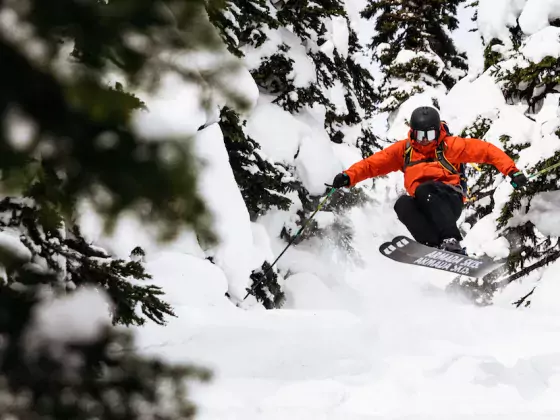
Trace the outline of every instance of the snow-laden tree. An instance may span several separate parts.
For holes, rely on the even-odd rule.
[[[80,233],[78,205],[87,201],[110,229],[124,211],[157,228],[162,239],[172,238],[183,226],[191,227],[205,242],[213,240],[203,202],[196,190],[194,163],[186,138],[148,136],[132,121],[141,109],[151,107],[125,91],[133,87],[148,93],[157,88],[164,75],[175,75],[207,87],[220,89],[209,74],[203,85],[200,76],[175,58],[195,49],[213,51],[221,44],[205,14],[205,2],[194,0],[174,0],[166,2],[147,0],[127,1],[32,0],[3,2],[0,8],[0,53],[5,72],[0,80],[0,166],[3,196],[0,202],[0,384],[2,417],[17,419],[91,419],[98,418],[149,419],[193,418],[193,404],[186,398],[185,379],[191,377],[208,378],[208,372],[186,366],[174,366],[136,353],[132,339],[110,324],[140,325],[149,320],[162,324],[174,313],[163,299],[160,288],[145,283],[150,277],[143,267],[141,248],[132,249],[130,258],[118,259],[91,243]]]
[[[560,162],[560,155],[553,146],[560,140],[560,117],[558,113],[560,97],[560,31],[553,20],[546,25],[541,16],[555,16],[548,4],[539,6],[533,2],[526,4],[511,4],[506,11],[518,18],[506,28],[492,14],[491,1],[480,2],[478,13],[479,26],[485,43],[485,73],[492,76],[503,93],[507,103],[501,110],[500,121],[488,119],[479,119],[473,128],[493,131],[504,149],[529,176]],[[526,188],[512,192],[508,200],[496,203],[494,192],[500,183],[501,177],[485,164],[481,173],[476,175],[476,184],[473,188],[477,200],[469,206],[467,221],[472,225],[481,218],[492,213],[500,235],[508,239],[511,251],[505,271],[500,273],[501,280],[497,282],[490,278],[482,283],[471,284],[470,290],[477,290],[487,300],[496,289],[527,275],[539,274],[536,270],[556,260],[560,255],[559,231],[546,224],[547,214],[542,209],[545,203],[553,201],[560,186],[557,170],[533,177]],[[515,302],[516,306],[526,305],[528,295]]]
[[[226,11],[210,12],[213,22],[219,29],[230,50],[240,56],[248,55],[253,77],[262,90],[275,96],[275,102],[288,111],[295,113],[307,106],[323,105],[326,111],[325,126],[332,140],[338,143],[343,142],[347,128],[358,126],[373,112],[376,99],[372,78],[369,72],[359,64],[356,58],[361,49],[356,34],[352,29],[343,3],[338,0],[318,1],[320,2],[281,0],[276,2],[231,0],[227,2]],[[378,146],[371,130],[364,129],[354,140],[354,144],[370,144],[374,147]],[[253,63],[254,48],[262,51],[257,61]]]
[[[293,201],[288,197],[288,193],[302,188],[301,183],[294,178],[289,169],[280,164],[272,162],[262,153],[261,148],[257,142],[245,134],[244,129],[245,124],[234,110],[224,107],[221,112],[219,124],[223,134],[226,148],[233,173],[252,221],[256,220],[272,208],[288,211]],[[269,270],[270,262],[264,261],[261,267],[256,268],[252,273],[253,282],[258,284],[254,291],[256,299],[268,309],[281,307],[285,300],[285,296],[278,283],[278,273],[274,269]]]
[[[380,148],[367,119],[373,114],[376,97],[370,72],[360,65],[362,54],[357,35],[352,28],[343,2],[336,0],[318,1],[250,1],[228,0],[223,11],[208,9],[211,20],[219,30],[230,51],[244,60],[263,96],[294,116],[313,119],[321,131],[325,131],[332,142],[352,145],[364,158]],[[298,222],[285,225],[280,235],[289,241],[319,203],[318,190],[311,196],[296,167],[296,161],[301,149],[294,150],[294,157],[287,162],[267,158],[259,151],[258,142],[246,134],[245,116],[223,111],[220,124],[226,138],[226,144],[236,179],[252,217],[260,216],[272,209],[297,212]],[[328,232],[336,230],[339,242],[350,244],[351,230],[342,216],[335,216],[329,229],[319,229],[317,223],[310,224],[300,241],[316,235],[324,237]],[[342,203],[353,205],[364,198],[358,189],[351,192],[340,191],[337,205],[331,208],[340,214]],[[262,280],[277,290],[281,290],[269,279],[264,281],[263,273],[268,262],[264,262],[262,270],[253,272],[254,281]],[[266,294],[258,292],[257,299],[267,301]],[[285,192],[294,191],[298,193],[287,196]],[[265,306],[270,306],[272,301],[268,300]]]
[[[371,74],[359,64],[361,50],[356,33],[352,29],[342,1],[330,0],[316,2],[287,0],[274,3],[280,27],[270,41],[279,43],[279,48],[271,55],[264,55],[252,74],[262,90],[275,96],[274,102],[295,115],[307,109],[324,109],[324,127],[331,140],[336,143],[346,143],[360,149],[363,158],[381,148],[367,121],[373,113],[377,99],[373,86]],[[338,232],[338,243],[351,245],[351,230],[347,227],[343,216],[338,216],[342,211],[365,199],[358,189],[350,192],[340,190],[340,203],[333,210],[334,218],[330,230]],[[319,197],[311,197],[303,186],[297,192],[302,205],[298,227],[302,225],[319,203]],[[313,223],[301,238],[305,239],[316,235],[325,235]],[[282,232],[287,240],[295,233],[294,229],[287,228]],[[347,203],[346,208],[341,203]]]
[[[467,165],[466,172],[470,196],[469,201],[466,205],[466,212],[465,222],[472,226],[479,220],[491,213],[494,207],[494,203],[493,194],[495,190],[495,184],[496,176],[499,172],[491,165]],[[461,137],[470,138],[484,139],[490,127],[493,122],[490,118],[479,116],[473,125],[465,129],[460,135]]]
[[[379,88],[379,95],[382,101],[380,107],[381,111],[394,111],[412,95],[431,89],[445,91],[453,86],[466,72],[467,67],[465,55],[458,52],[450,36],[450,31],[458,28],[457,9],[462,0],[427,0],[423,1],[405,0],[371,0],[361,13],[364,18],[371,19],[375,27],[375,33],[369,46],[372,50],[374,58],[379,62],[384,76]]]
[[[239,115],[229,107],[222,108],[219,124],[222,131],[231,166],[236,180],[252,220],[254,221],[273,207],[287,211],[292,202],[286,194],[293,191],[300,186],[286,168],[279,164],[271,162],[262,153],[260,145],[250,137],[246,135],[243,129],[246,123],[241,121]]]
[[[233,54],[239,57],[244,57],[243,48],[248,45],[255,47],[261,46],[268,38],[267,33],[269,30],[278,28],[279,24],[278,20],[270,12],[271,4],[266,0],[228,0],[220,3],[214,2],[207,2],[207,9],[210,20],[215,27],[219,29],[221,35],[229,51]]]
[[[560,105],[560,53],[557,52],[560,45],[560,29],[550,26],[529,37],[525,37],[523,44],[509,59],[497,65],[494,74],[501,86],[507,100],[513,103],[522,103],[528,107],[527,114],[535,121],[538,128],[531,138],[527,138],[525,142],[513,143],[504,138],[506,146],[512,156],[523,157],[523,150],[542,144],[553,144],[560,141],[560,117],[557,112]],[[516,273],[512,280],[550,263],[560,257],[560,244],[558,238],[560,231],[540,229],[530,217],[527,221],[513,227],[508,227],[508,223],[514,218],[529,214],[532,208],[544,200],[551,199],[560,188],[560,182],[557,170],[536,176],[523,191],[516,191],[503,207],[499,222],[499,227],[504,227],[506,234],[516,249],[520,251],[511,256],[509,262],[510,270]],[[530,175],[560,163],[560,153],[551,151],[540,154],[537,159],[529,157],[521,160]],[[549,49],[542,50],[542,43],[548,43]],[[536,47],[540,50],[534,55]]]

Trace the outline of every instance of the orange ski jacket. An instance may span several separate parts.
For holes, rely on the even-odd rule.
[[[441,165],[436,158],[436,149],[438,144],[445,142],[443,147],[445,158],[458,170],[461,163],[484,163],[493,165],[505,176],[518,171],[514,162],[507,154],[492,144],[479,139],[475,139],[450,136],[442,125],[440,129],[440,135],[437,141],[424,147],[410,138],[411,133],[409,130],[408,139],[399,141],[363,160],[356,163],[344,172],[349,176],[351,186],[368,178],[384,175],[399,170],[404,171],[404,185],[409,195],[414,196],[416,188],[421,184],[428,181],[437,181],[456,186],[460,186],[460,175],[452,173]],[[405,150],[408,144],[413,146],[410,165],[405,168]],[[418,161],[431,160],[427,162]]]

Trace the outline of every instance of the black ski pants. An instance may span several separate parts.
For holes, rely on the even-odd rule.
[[[438,246],[445,239],[451,238],[462,239],[461,235],[456,223],[461,214],[463,206],[462,194],[444,183],[435,181],[429,181],[418,186],[413,197],[406,195],[400,197],[395,204],[394,208],[399,219],[407,228],[416,241],[431,246]]]

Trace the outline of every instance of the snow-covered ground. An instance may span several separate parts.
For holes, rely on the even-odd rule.
[[[178,253],[164,253],[151,260],[149,267],[168,291],[179,315],[165,327],[150,325],[138,330],[138,347],[144,352],[158,355],[175,362],[193,362],[212,368],[216,376],[210,384],[194,386],[194,398],[200,409],[199,419],[488,419],[558,419],[560,414],[560,317],[552,311],[516,310],[504,295],[501,304],[485,308],[475,307],[460,297],[447,294],[442,290],[452,276],[435,270],[399,265],[379,255],[376,248],[391,232],[398,233],[399,227],[386,204],[354,212],[353,219],[358,224],[366,217],[370,222],[357,240],[364,261],[362,267],[342,262],[328,245],[313,248],[316,254],[312,257],[303,249],[296,249],[286,257],[293,267],[300,265],[302,271],[286,278],[287,302],[285,309],[271,311],[239,309],[224,296],[227,286],[226,280],[210,262],[199,262],[193,271],[192,257]]]
[[[146,248],[148,268],[157,284],[162,285],[178,316],[163,328],[152,324],[137,329],[139,350],[175,362],[190,362],[211,368],[216,376],[210,384],[192,387],[200,419],[278,419],[537,420],[560,419],[560,350],[559,263],[538,271],[537,275],[508,287],[490,307],[478,308],[462,297],[444,291],[454,276],[430,269],[400,265],[381,256],[377,249],[382,242],[404,232],[391,207],[403,187],[399,173],[377,181],[370,204],[349,211],[348,218],[354,230],[354,258],[327,240],[310,239],[291,249],[279,262],[287,298],[285,308],[266,312],[252,297],[237,307],[250,283],[249,274],[266,259],[270,261],[286,246],[278,237],[282,226],[295,226],[298,199],[289,212],[273,211],[252,223],[233,176],[217,123],[196,134],[193,150],[204,162],[200,169],[200,189],[213,216],[220,243],[212,249],[202,249],[191,232],[182,232],[175,243],[165,246],[154,244],[145,229],[131,219],[122,219],[113,238],[99,238],[99,221],[86,211],[82,223],[83,232],[120,256],[126,256],[136,244]],[[507,25],[520,16],[538,44],[543,19],[556,16],[555,0],[480,0],[480,33],[470,33],[472,9],[460,8],[461,26],[454,36],[459,48],[469,54],[470,74],[445,95],[437,91],[444,116],[457,133],[483,115],[493,121],[488,140],[500,145],[499,136],[506,133],[516,142],[532,136],[533,144],[520,156],[523,169],[558,149],[558,145],[543,140],[546,128],[556,120],[558,97],[550,98],[534,123],[523,117],[524,109],[506,102],[494,79],[483,71],[481,35],[487,40],[508,37]],[[323,129],[324,112],[314,107],[293,115],[272,104],[270,97],[259,95],[246,69],[239,69],[240,89],[248,92],[254,107],[247,115],[247,132],[261,145],[264,156],[293,166],[299,179],[311,193],[320,194],[333,175],[361,157],[359,150],[348,143],[333,144]],[[136,125],[140,131],[146,127],[172,135],[195,135],[197,128],[209,121],[206,112],[191,105],[182,109],[177,102],[192,101],[190,88],[170,79],[156,102],[146,99],[152,113],[137,116]],[[487,217],[466,238],[469,248],[499,255],[508,249],[495,232],[494,214]],[[407,130],[404,122],[415,106],[431,104],[432,92],[410,98],[393,120],[388,137],[402,138]],[[533,213],[519,216],[538,221],[553,234],[558,228],[549,216],[558,213],[558,197],[537,201]],[[303,48],[288,30],[276,35],[294,47],[297,60],[297,82],[306,85],[312,64]],[[347,1],[349,14],[362,43],[367,43],[372,33],[372,23],[361,20],[358,15],[366,1]],[[511,302],[530,292],[538,279],[531,309],[516,309]],[[496,193],[497,203],[504,202],[512,187],[502,182]],[[247,67],[256,66],[263,50],[248,55]],[[385,121],[373,120],[375,133],[387,134]],[[330,220],[327,213],[320,220]]]

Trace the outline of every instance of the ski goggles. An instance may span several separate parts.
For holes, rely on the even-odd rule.
[[[414,139],[421,144],[428,144],[436,140],[437,138],[437,130],[413,130]]]

